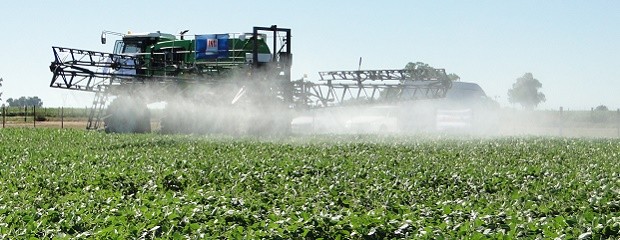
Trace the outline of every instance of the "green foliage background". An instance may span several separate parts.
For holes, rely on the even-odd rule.
[[[450,239],[618,238],[620,229],[620,166],[617,161],[620,150],[620,140],[609,139],[517,138],[485,139],[455,138],[415,138],[364,136],[332,136],[262,140],[183,136],[141,135],[118,135],[62,129],[35,129],[14,128],[0,130],[0,238],[108,238],[117,239],[170,237],[195,239],[199,238],[334,239],[391,239],[395,238]]]

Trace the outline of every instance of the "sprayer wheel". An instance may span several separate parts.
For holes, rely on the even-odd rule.
[[[164,117],[160,121],[160,132],[166,134],[186,133],[188,128],[187,124],[188,120],[186,120],[192,116],[188,112],[184,112],[182,105],[175,103],[171,103],[169,102],[164,110]]]
[[[150,113],[144,102],[127,97],[119,97],[112,102],[108,107],[106,111],[106,116],[104,120],[105,126],[105,131],[109,133],[146,133],[151,131],[150,120]]]

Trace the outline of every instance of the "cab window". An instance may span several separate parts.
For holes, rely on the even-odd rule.
[[[114,50],[113,54],[118,54],[122,53],[122,51],[124,47],[124,42],[121,40],[117,40],[115,43]]]
[[[140,48],[137,43],[126,43],[123,50],[123,53],[138,53],[140,52]]]

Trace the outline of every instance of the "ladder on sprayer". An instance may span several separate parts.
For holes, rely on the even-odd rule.
[[[107,91],[97,91],[94,98],[92,107],[91,108],[89,115],[87,127],[86,126],[87,130],[96,130],[100,128],[102,120],[103,120],[103,113],[105,110],[104,108],[106,104],[109,95]]]

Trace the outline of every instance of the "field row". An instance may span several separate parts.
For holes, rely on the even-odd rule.
[[[224,238],[310,239],[325,238],[382,239],[405,238],[437,239],[526,238],[607,238],[620,236],[620,167],[617,163],[620,141],[605,139],[519,138],[484,139],[428,137],[422,140],[411,137],[342,136],[274,139],[147,135],[114,135],[66,129],[30,129],[12,128],[0,130],[0,238],[29,237],[126,238],[155,237]]]

